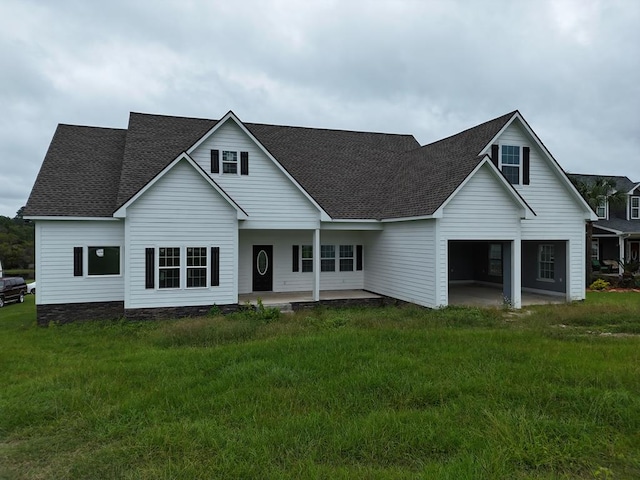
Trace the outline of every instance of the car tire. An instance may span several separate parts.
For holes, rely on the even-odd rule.
[[[19,303],[24,303],[24,293],[21,292],[19,296]]]
[[[2,297],[0,297],[0,307],[1,309],[4,305],[4,298]]]
[[[31,290],[31,294],[34,295],[36,294],[36,288],[34,288]]]

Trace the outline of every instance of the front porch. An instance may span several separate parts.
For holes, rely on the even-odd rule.
[[[265,306],[276,307],[287,307],[291,305],[293,309],[306,307],[321,304],[337,306],[374,305],[383,306],[389,298],[364,290],[352,290],[338,290],[320,291],[320,302],[313,302],[313,292],[309,291],[297,292],[256,292],[239,295],[239,305],[249,303],[256,306],[259,298]],[[465,285],[451,285],[449,291],[449,305],[456,306],[467,306],[498,307],[503,306],[504,302],[501,285],[463,284]],[[522,306],[546,304],[560,304],[566,301],[564,295],[544,294],[522,291]]]

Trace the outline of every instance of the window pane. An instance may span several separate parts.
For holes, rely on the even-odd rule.
[[[313,272],[313,261],[311,260],[302,259],[302,272]]]
[[[502,169],[503,173],[508,181],[512,184],[519,184],[519,167],[509,166],[503,166]]]
[[[305,259],[312,259],[313,255],[313,246],[311,245],[302,245],[302,258]]]
[[[120,247],[88,247],[88,275],[118,275],[120,272]]]
[[[159,288],[179,288],[180,284],[180,272],[179,268],[169,268],[165,269],[160,269],[159,274]]]
[[[328,260],[323,260],[325,259],[321,260],[321,271],[324,272],[331,272],[335,271],[335,261],[334,259]]]
[[[206,287],[207,285],[206,281],[207,275],[207,268],[187,268],[187,288],[200,287]]]

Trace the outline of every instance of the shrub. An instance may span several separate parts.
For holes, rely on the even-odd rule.
[[[600,278],[599,278],[592,283],[589,288],[592,290],[605,290],[609,288],[610,288],[610,283]]]

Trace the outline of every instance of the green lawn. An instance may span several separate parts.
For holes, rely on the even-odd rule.
[[[520,312],[453,308],[433,312],[416,308],[315,310],[268,321],[257,316],[241,315],[148,323],[94,322],[36,328],[33,298],[0,309],[0,479],[327,478],[422,478],[471,479],[640,478],[640,293],[590,293],[586,302],[573,305],[542,306]]]

